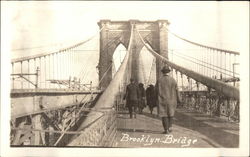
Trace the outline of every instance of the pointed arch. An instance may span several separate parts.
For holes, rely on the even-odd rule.
[[[117,71],[121,64],[127,52],[127,50],[123,43],[121,41],[116,47],[113,53],[112,58],[113,63],[115,68],[114,70]],[[112,74],[114,74],[114,71],[112,71]]]
[[[101,30],[100,35],[100,54],[98,67],[99,71],[99,80],[101,79],[108,67],[112,62],[112,58],[115,51],[118,45],[123,44],[126,49],[130,41],[130,36],[132,28],[136,28],[144,40],[149,44],[151,48],[159,54],[167,57],[167,28],[168,24],[169,24],[167,20],[147,21],[132,20],[126,21],[112,21],[107,19],[105,20],[101,20],[98,24]],[[131,49],[132,56],[131,63],[132,68],[131,72],[131,76],[138,80],[138,59],[139,53],[144,46],[142,42],[140,42],[140,38],[138,34],[134,33],[134,38],[132,42],[134,43]],[[101,88],[106,88],[109,84],[112,79],[112,73],[110,69],[100,85]],[[158,59],[156,64],[158,69],[163,65]],[[159,77],[160,70],[157,70],[157,77]],[[107,45],[111,45],[108,48]]]
[[[140,78],[141,82],[142,82],[147,86],[149,84],[155,84],[156,80],[156,68],[155,57],[149,52],[145,46],[143,46],[140,52],[139,57],[139,61],[140,71],[139,71],[141,75],[138,76],[143,76],[143,78]],[[149,44],[146,45],[150,46]]]

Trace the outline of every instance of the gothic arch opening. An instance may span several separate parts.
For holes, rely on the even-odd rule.
[[[119,68],[121,65],[121,64],[123,61],[127,51],[125,47],[121,42],[116,48],[113,54],[112,60],[113,64],[112,71],[112,78],[113,78],[116,72]]]
[[[155,85],[156,81],[156,60],[154,56],[149,52],[145,46],[144,45],[140,52],[139,57],[139,70],[140,74],[138,75],[140,76],[139,81],[145,85],[145,87],[146,87],[151,84]],[[148,43],[147,46],[151,47]]]
[[[149,43],[150,47],[151,47],[159,54],[167,58],[168,57],[167,50],[168,49],[167,44],[167,28],[168,24],[169,24],[167,20],[147,21],[132,20],[126,21],[112,21],[107,19],[99,21],[98,24],[101,30],[100,35],[100,54],[98,66],[99,74],[99,80],[104,79],[100,84],[100,88],[104,89],[108,86],[112,79],[112,74],[114,74],[111,69],[108,68],[113,59],[113,53],[117,47],[118,44],[123,43],[127,48],[129,44],[130,34],[134,35],[133,38],[133,46],[130,50],[133,52],[131,62],[131,77],[135,78],[136,83],[143,80],[139,78],[139,69],[138,52],[141,51],[142,44],[140,42],[139,36],[135,33],[131,33],[132,28],[136,28],[144,40]],[[156,75],[157,79],[160,75],[160,69],[163,65],[163,63],[156,60],[157,65]],[[155,83],[154,78],[149,81],[146,78],[150,75],[147,72],[143,81],[145,83],[149,82]],[[119,67],[119,63],[115,62],[113,69],[115,70]],[[146,63],[143,63],[145,66],[150,65],[150,61],[146,61]],[[146,68],[148,72],[152,70],[147,68]],[[107,73],[105,72],[109,69]],[[152,60],[151,63],[152,66]]]

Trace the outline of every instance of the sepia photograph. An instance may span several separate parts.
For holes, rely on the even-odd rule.
[[[165,1],[1,1],[1,146],[0,151],[2,156],[155,156],[238,156],[249,156],[249,1],[191,1],[187,2]]]

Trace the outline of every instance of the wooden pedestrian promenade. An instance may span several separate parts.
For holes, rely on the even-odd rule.
[[[162,133],[163,131],[161,120],[156,114],[156,111],[151,115],[146,108],[143,114],[138,114],[136,119],[130,119],[128,112],[120,112],[117,116],[117,132],[114,147],[151,147],[182,148],[209,148],[213,147],[218,148],[225,148],[238,147],[239,143],[239,124],[234,122],[229,122],[222,118],[217,117],[213,117],[199,113],[195,112],[188,112],[184,109],[177,109],[174,120],[173,128],[173,132],[167,135]]]

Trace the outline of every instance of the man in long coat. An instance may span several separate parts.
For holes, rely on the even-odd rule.
[[[169,129],[172,127],[172,123],[175,112],[175,110],[178,102],[179,104],[180,100],[180,96],[178,90],[176,81],[170,76],[167,74],[171,71],[170,70],[168,66],[164,66],[161,71],[163,75],[157,80],[156,87],[156,92],[158,108],[158,113],[161,118],[162,116],[162,123],[165,131],[163,132],[167,134],[173,130]]]
[[[134,79],[131,78],[130,81],[131,82],[128,86],[127,84],[126,92],[124,98],[125,99],[126,97],[126,105],[128,108],[130,116],[130,118],[133,118],[133,114],[135,119],[136,117],[136,112],[138,105],[139,89],[137,85],[134,80]]]
[[[150,86],[146,89],[146,96],[147,104],[150,110],[151,115],[153,112],[154,107],[156,107],[156,100],[155,89],[154,85],[150,84],[152,85],[148,85]]]
[[[138,113],[140,113],[141,114],[143,110],[144,107],[146,107],[145,102],[146,98],[145,100],[146,94],[143,83],[139,83],[139,87],[138,85],[139,90],[138,105]]]

